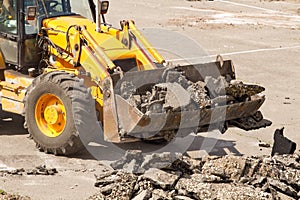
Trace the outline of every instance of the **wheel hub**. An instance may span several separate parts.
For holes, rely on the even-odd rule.
[[[49,124],[53,125],[59,122],[61,118],[62,112],[62,111],[59,107],[55,105],[50,105],[52,106],[47,106],[44,112],[44,117],[47,123],[49,123]]]
[[[37,101],[35,109],[35,117],[37,125],[43,134],[49,137],[57,137],[61,135],[64,130],[67,123],[66,114],[66,109],[63,102],[62,101],[59,97],[53,94],[43,94]]]

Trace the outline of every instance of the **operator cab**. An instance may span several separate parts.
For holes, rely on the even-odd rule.
[[[0,0],[0,79],[3,80],[3,76],[1,75],[5,69],[13,69],[22,73],[27,74],[29,68],[36,68],[39,66],[42,59],[42,55],[41,51],[37,46],[37,34],[42,25],[42,19],[60,16],[81,15],[91,19],[92,17],[90,4],[94,0],[85,1],[87,0],[22,0],[24,1],[16,0]],[[28,18],[28,12],[32,11],[27,9],[31,9],[34,8],[34,18],[32,19]]]

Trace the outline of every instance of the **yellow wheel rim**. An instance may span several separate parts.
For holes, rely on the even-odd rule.
[[[64,105],[60,98],[53,94],[43,94],[38,100],[36,104],[35,111],[35,117],[37,124],[39,128],[43,134],[49,137],[57,137],[63,132],[66,125],[66,110]]]

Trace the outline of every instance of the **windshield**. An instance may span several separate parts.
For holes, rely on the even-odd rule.
[[[88,1],[92,2],[92,0],[24,0],[24,8],[25,14],[27,11],[27,7],[30,6],[37,6],[37,20],[32,21],[28,21],[25,16],[25,33],[29,35],[32,34],[36,34],[38,31],[40,27],[41,23],[42,20],[46,18],[60,16],[65,16],[78,14],[82,16],[92,20],[92,15],[90,9],[90,7]],[[13,30],[17,30],[16,28]]]
[[[88,1],[86,0],[70,0],[71,10],[75,13],[79,14],[87,18],[92,20],[92,16]]]
[[[57,16],[68,15],[79,14],[87,18],[92,19],[89,5],[87,0],[37,0],[38,4],[38,11],[40,15],[45,15],[45,17],[53,17]]]

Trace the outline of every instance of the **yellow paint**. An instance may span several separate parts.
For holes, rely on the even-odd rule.
[[[65,107],[61,99],[53,94],[43,94],[38,100],[35,107],[35,119],[38,126],[42,133],[47,136],[52,138],[60,136],[61,134],[64,130],[67,122],[66,115],[67,115]]]
[[[59,106],[55,105],[50,105],[52,106],[47,106],[44,112],[44,117],[47,123],[53,125],[58,122],[59,118],[59,114],[62,113],[62,112]]]
[[[19,88],[20,87],[25,88],[29,86],[32,82],[34,78],[24,75],[13,70],[6,70],[4,71],[5,81],[7,83],[1,82],[2,83],[8,85],[10,85],[15,88]]]
[[[3,54],[0,49],[0,69],[6,69],[6,67]]]
[[[14,91],[12,90],[8,90],[8,88],[3,88],[2,91],[2,97],[4,97],[12,99],[16,101],[23,102],[25,96],[26,90],[27,89],[18,90]],[[6,110],[6,107],[3,107],[4,110]]]
[[[79,75],[79,71],[77,69],[71,68],[73,69],[65,68],[61,68],[57,69],[53,68],[47,68],[43,71],[46,73],[57,71],[61,71],[66,72],[70,74],[73,74],[77,76]]]
[[[126,27],[127,32],[113,28],[109,28],[103,25],[101,29],[104,32],[100,33],[95,31],[96,27],[93,22],[80,16],[72,16],[68,17],[58,17],[44,20],[43,24],[45,28],[49,28],[47,31],[49,38],[62,49],[65,49],[67,45],[66,37],[66,33],[71,24],[81,28],[71,28],[69,32],[70,44],[72,48],[78,43],[78,31],[81,33],[80,36],[82,40],[86,42],[87,45],[82,45],[80,56],[78,59],[78,54],[74,55],[72,52],[70,56],[76,61],[79,59],[82,66],[91,73],[92,78],[96,80],[102,80],[109,75],[106,70],[108,68],[112,69],[116,66],[111,62],[115,60],[134,58],[140,66],[139,65],[139,70],[152,69],[156,68],[152,61],[140,47],[137,42],[133,39],[130,48],[122,43],[123,37],[128,33],[128,29],[138,35],[139,40],[141,40],[143,44],[146,44],[146,50],[150,50],[150,54],[154,57],[156,62],[163,62],[164,59],[159,54],[142,35],[137,29],[132,22],[129,22],[128,27]],[[51,48],[53,54],[60,58],[58,53],[55,49]]]
[[[1,81],[0,83],[0,87],[2,94],[2,99],[1,101],[2,105],[2,109],[8,112],[14,112],[12,113],[22,114],[24,110],[23,111],[24,108],[23,101],[25,97],[26,89],[32,82],[33,78],[26,76],[12,70],[5,70],[4,74],[5,76],[6,81]]]
[[[14,113],[18,114],[22,114],[22,113],[24,109],[24,104],[21,102],[10,99],[8,99],[4,97],[2,97],[1,100],[3,110],[5,110],[5,111]]]

